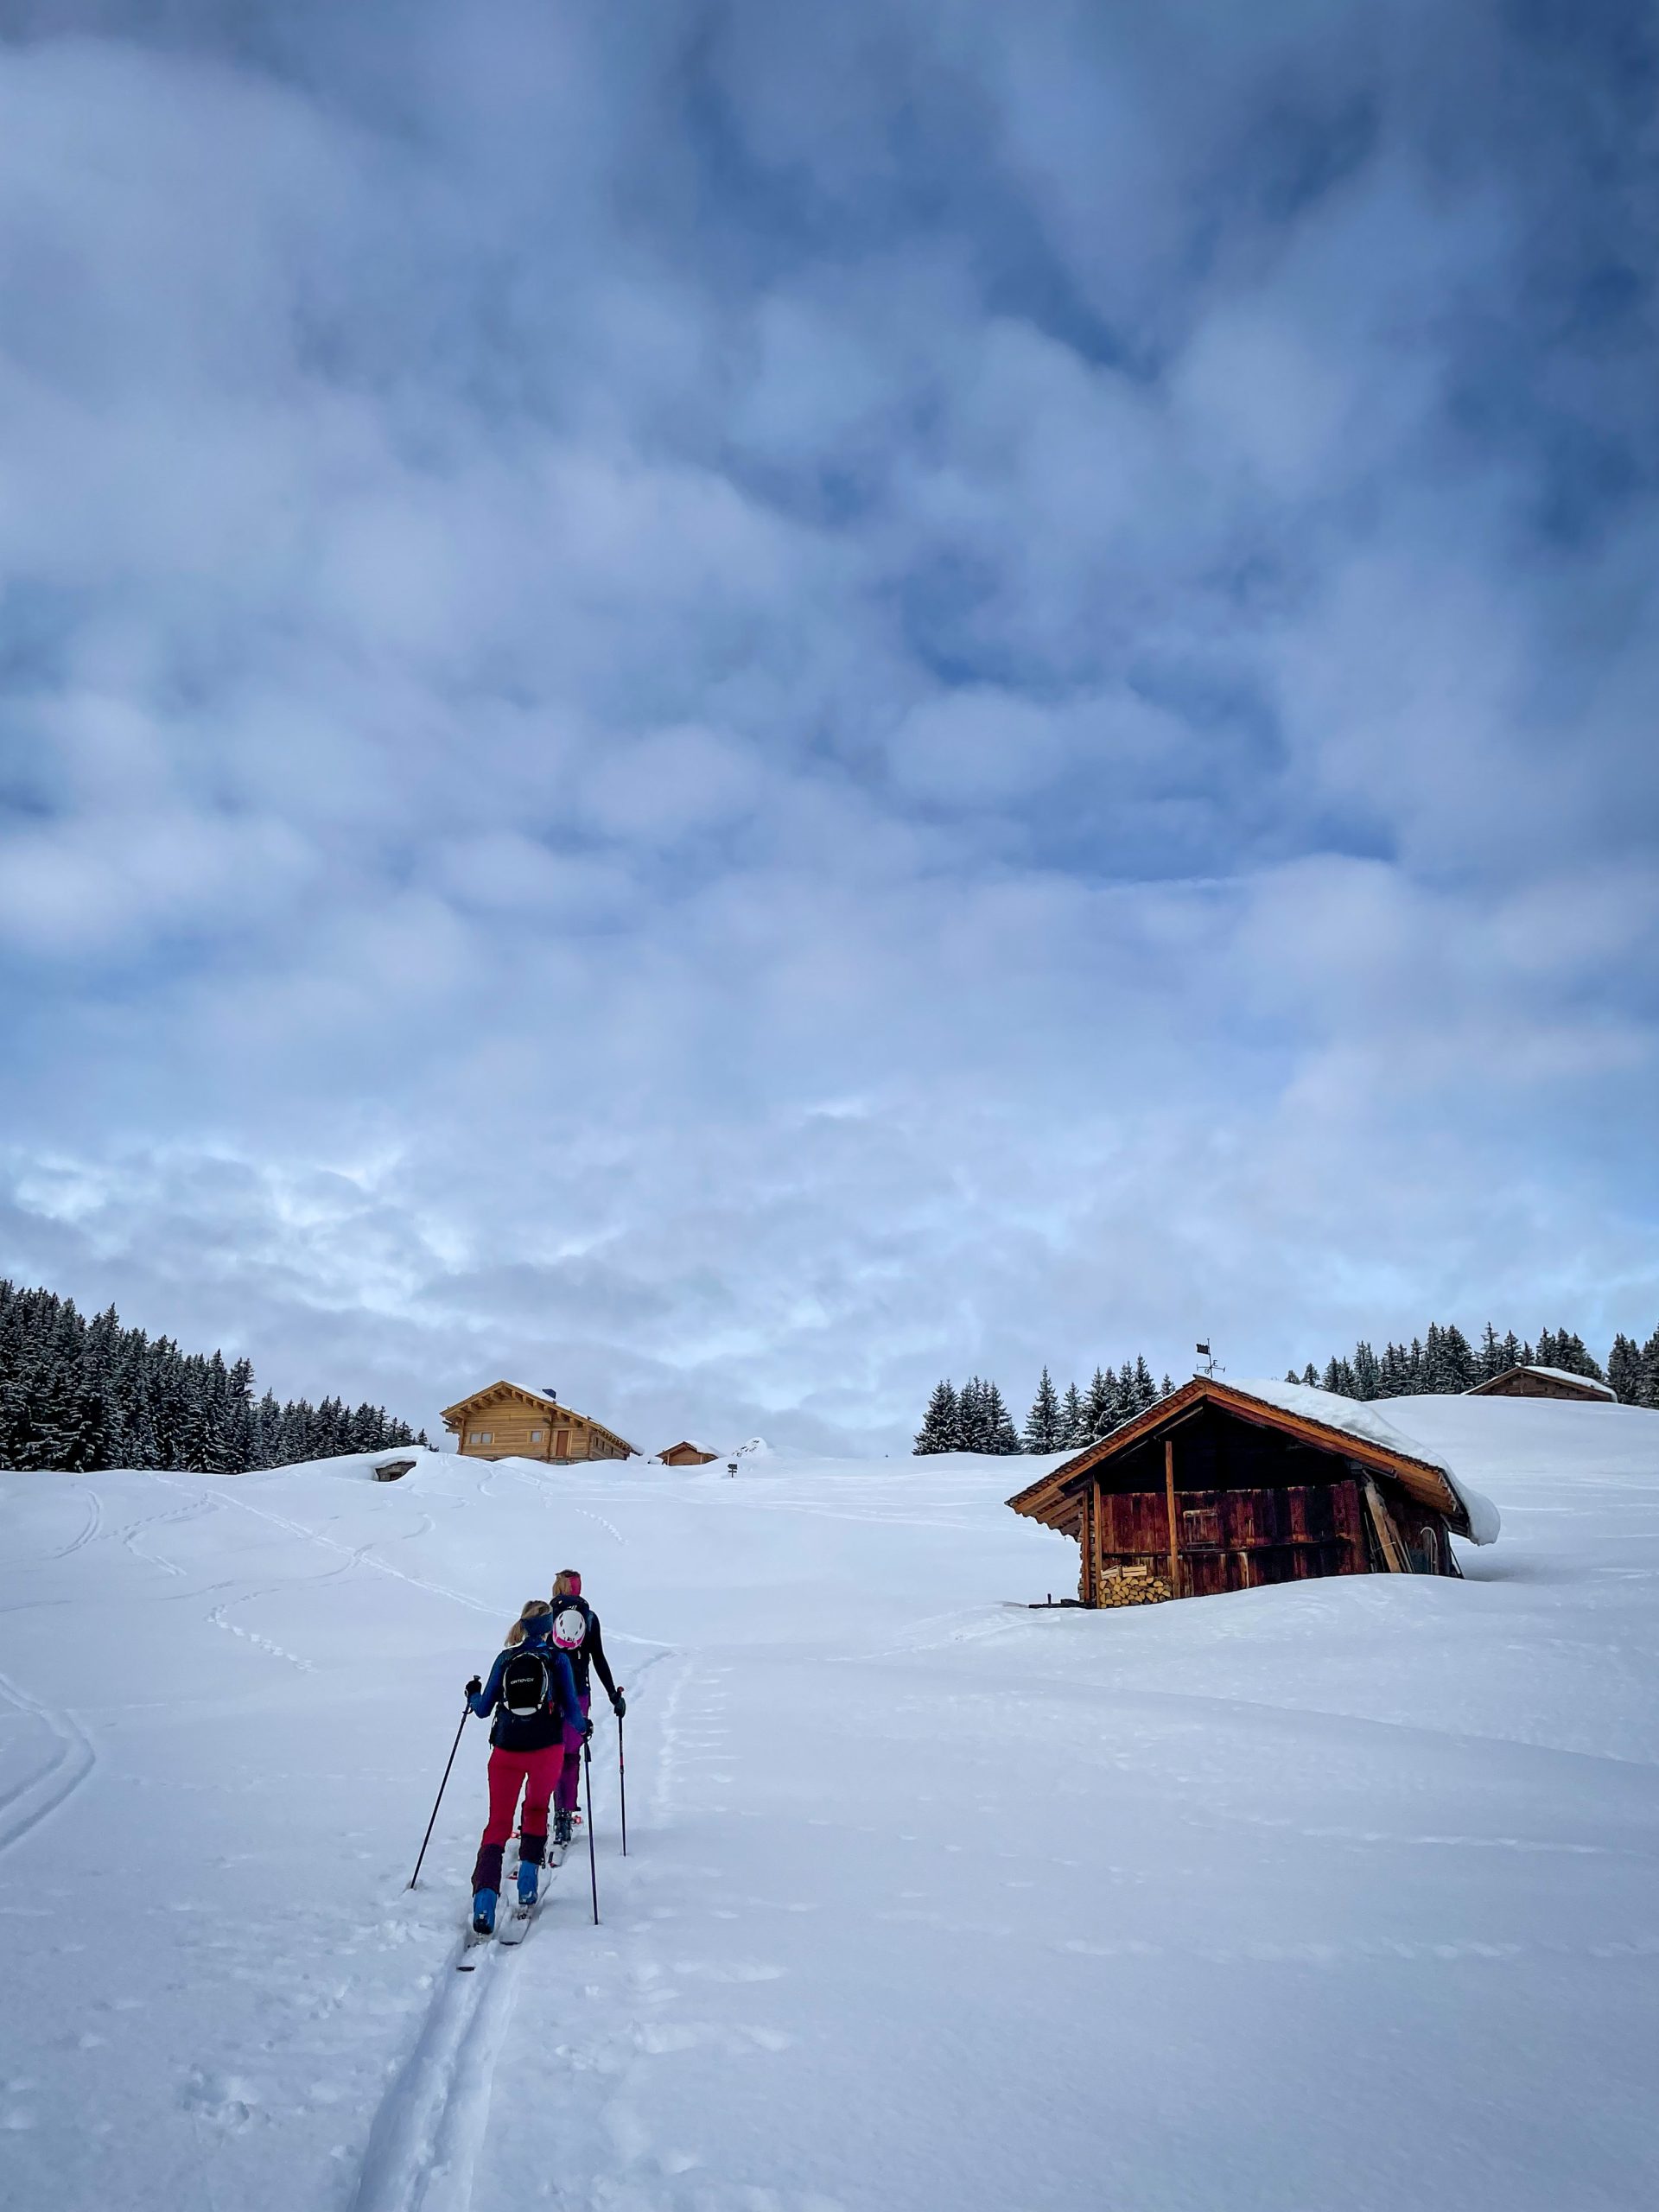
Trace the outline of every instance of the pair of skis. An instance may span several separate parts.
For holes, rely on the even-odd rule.
[[[506,1948],[515,1948],[524,1942],[545,1895],[544,1886],[539,1885],[537,1898],[530,1904],[515,1902],[491,1935],[481,1934],[469,1925],[457,1963],[457,1972],[471,1972],[476,1968],[484,1948],[493,1942]],[[567,1847],[550,1844],[543,1872],[543,1885],[562,1864]]]

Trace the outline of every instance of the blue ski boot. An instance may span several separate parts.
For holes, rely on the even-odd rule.
[[[472,1929],[480,1936],[490,1936],[494,1930],[498,1894],[494,1890],[482,1889],[474,1894]]]
[[[518,1900],[520,1907],[529,1907],[536,1902],[538,1891],[539,1866],[536,1864],[521,1857],[517,1872]]]

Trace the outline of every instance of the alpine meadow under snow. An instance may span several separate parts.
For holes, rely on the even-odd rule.
[[[1141,2211],[1630,2212],[1659,2193],[1652,2053],[1659,2045],[1659,1414],[1612,1405],[1417,1397],[1376,1410],[1497,1505],[1501,1541],[1458,1551],[1465,1578],[1353,1576],[1116,1613],[1025,1608],[1074,1586],[1076,1548],[1007,1511],[1010,1461],[961,1455],[864,1463],[751,1454],[741,1470],[558,1469],[427,1453],[395,1484],[355,1457],[229,1478],[173,1472],[0,1476],[0,2197],[29,2212],[1059,2212],[1105,2204]],[[472,1669],[487,1663],[518,1605],[579,1564],[628,1698],[629,1858],[618,1855],[613,1724],[601,1721],[594,1771],[601,1924],[592,1925],[585,1855],[570,1855],[524,1945],[456,1975],[468,1868],[483,1815],[484,1730],[469,1722],[418,1891],[404,1890]]]

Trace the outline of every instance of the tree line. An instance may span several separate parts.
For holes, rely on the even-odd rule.
[[[1616,1335],[1605,1370],[1576,1332],[1545,1329],[1533,1343],[1520,1338],[1511,1331],[1500,1338],[1489,1321],[1476,1347],[1456,1325],[1430,1324],[1424,1338],[1414,1338],[1408,1345],[1388,1343],[1380,1355],[1364,1339],[1356,1344],[1351,1355],[1334,1355],[1321,1371],[1310,1363],[1300,1373],[1292,1367],[1285,1378],[1358,1400],[1465,1391],[1520,1364],[1549,1367],[1609,1383],[1623,1403],[1659,1408],[1659,1328],[1641,1345],[1623,1332]]]
[[[1497,1332],[1489,1322],[1474,1346],[1456,1325],[1432,1324],[1408,1344],[1387,1343],[1380,1354],[1364,1339],[1348,1355],[1333,1355],[1325,1366],[1288,1370],[1285,1379],[1358,1400],[1461,1393],[1517,1365],[1547,1366],[1608,1382],[1623,1402],[1659,1408],[1659,1328],[1643,1345],[1623,1333],[1617,1334],[1605,1370],[1576,1332],[1545,1329],[1533,1342]],[[947,1379],[936,1383],[912,1446],[915,1454],[960,1452],[1042,1454],[1086,1448],[1170,1394],[1173,1387],[1167,1374],[1157,1383],[1145,1358],[1137,1355],[1117,1369],[1096,1369],[1085,1392],[1072,1383],[1060,1394],[1046,1365],[1022,1428],[1017,1428],[997,1384],[975,1376],[958,1389]]]
[[[1017,1431],[996,1382],[975,1376],[958,1389],[946,1378],[935,1386],[912,1447],[917,1455],[959,1451],[997,1454],[1040,1454],[1084,1448],[1171,1394],[1173,1386],[1167,1374],[1157,1383],[1144,1357],[1137,1355],[1117,1369],[1097,1367],[1085,1392],[1071,1382],[1063,1394],[1057,1390],[1046,1364],[1023,1428]]]
[[[340,1454],[428,1442],[426,1435],[367,1402],[350,1408],[339,1397],[278,1402],[270,1390],[257,1397],[252,1364],[245,1357],[227,1362],[221,1352],[186,1353],[169,1338],[122,1326],[113,1305],[89,1321],[67,1298],[0,1279],[0,1467],[82,1471],[124,1467],[203,1472],[238,1472]]]

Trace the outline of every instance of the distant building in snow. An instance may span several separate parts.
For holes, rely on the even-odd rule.
[[[1483,1542],[1495,1540],[1498,1517],[1485,1500],[1460,1484],[1446,1465],[1366,1405],[1300,1384],[1230,1384],[1203,1374],[1008,1499],[1014,1510],[1077,1539],[1081,1553],[1079,1597],[1085,1606],[1111,1606],[1232,1591],[1298,1580],[1376,1572],[1459,1574],[1447,1537],[1453,1533]]]
[[[1487,1395],[1617,1403],[1618,1395],[1611,1385],[1586,1376],[1548,1367],[1516,1365],[1473,1387],[1464,1395]]]
[[[692,1440],[683,1440],[661,1451],[657,1456],[663,1465],[678,1467],[709,1464],[721,1455]]]
[[[458,1452],[493,1459],[513,1455],[558,1464],[626,1459],[639,1449],[600,1422],[561,1404],[552,1391],[541,1391],[500,1380],[446,1408],[442,1416],[447,1428],[457,1437]]]

